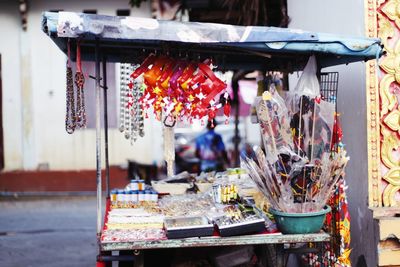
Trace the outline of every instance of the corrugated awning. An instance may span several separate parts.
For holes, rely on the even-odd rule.
[[[70,39],[74,48],[77,40],[81,40],[81,48],[84,60],[94,60],[95,43],[98,42],[102,53],[110,62],[140,62],[146,54],[155,51],[183,57],[201,58],[212,57],[222,69],[237,69],[284,70],[288,71],[301,70],[311,54],[316,54],[320,68],[341,64],[367,60],[379,57],[383,53],[379,39],[361,37],[357,38],[342,37],[330,34],[316,33],[284,28],[249,26],[237,26],[208,23],[165,21],[142,18],[96,15],[67,12],[44,12],[42,25],[43,31],[49,35],[65,54],[67,50],[67,40]],[[72,53],[73,60],[75,56],[73,48]]]

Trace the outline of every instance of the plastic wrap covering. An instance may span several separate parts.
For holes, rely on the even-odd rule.
[[[164,156],[165,160],[167,163],[167,174],[170,178],[174,175],[174,171],[175,151],[175,145],[174,147],[175,142],[174,131],[174,127],[163,127],[164,143]]]

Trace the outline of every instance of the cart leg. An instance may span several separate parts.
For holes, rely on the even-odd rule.
[[[144,267],[144,253],[143,251],[139,251],[139,252],[136,256],[136,252],[135,254],[135,258],[134,267]]]
[[[112,261],[106,261],[104,267],[112,267]],[[111,256],[112,256],[112,252],[111,251],[107,251],[102,253],[104,254],[102,255]]]
[[[101,255],[99,255],[97,256],[96,267],[106,267],[108,266],[106,262],[101,259]]]
[[[139,251],[135,250],[134,251],[130,250],[123,250],[119,251],[119,256],[117,256],[118,264],[119,267],[143,267],[144,265],[144,255],[143,251]]]
[[[276,259],[277,267],[285,267],[285,258],[284,245],[282,244],[278,244],[275,246],[276,250]]]
[[[264,260],[262,267],[263,266],[273,267],[277,266],[276,259],[276,250],[274,245],[272,244],[265,244],[267,245],[262,245],[262,253]]]
[[[101,209],[102,201],[102,188],[101,165],[101,136],[100,113],[101,109],[100,86],[100,69],[99,46],[99,42],[96,38],[95,55],[95,86],[96,120],[96,177],[97,195],[96,193],[97,199],[96,198],[97,206],[97,240],[99,247],[98,253],[101,254],[100,243],[100,239],[102,228],[102,207]],[[96,263],[98,266],[105,267],[105,264],[102,260]]]
[[[100,68],[99,47],[99,43],[96,39],[95,60],[95,89],[96,111],[96,173],[97,195],[97,233],[99,238],[102,228],[102,207],[101,209],[102,201],[102,185],[101,162],[101,131],[100,118],[101,112],[100,81]]]
[[[107,72],[106,57],[107,56],[103,55],[102,64],[103,86],[103,97],[104,119],[104,131],[105,151],[104,149],[105,155],[105,175],[106,193],[106,197],[109,197],[110,193],[109,185],[110,179],[109,159],[108,140],[108,105],[107,94],[108,90],[107,79]]]

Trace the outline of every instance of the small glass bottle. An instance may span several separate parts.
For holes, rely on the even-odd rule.
[[[123,195],[122,199],[125,205],[129,200],[129,195],[128,191],[123,191],[122,195]]]
[[[144,180],[137,180],[138,184],[138,190],[141,191],[145,190],[145,184]]]
[[[130,185],[130,189],[134,191],[139,190],[138,187],[138,180],[131,180]]]
[[[113,203],[117,201],[117,190],[113,189],[115,190],[111,190],[110,195],[110,201]]]
[[[128,196],[127,199],[127,203],[130,205],[134,204],[133,203],[133,190],[130,190],[127,195]]]
[[[123,193],[125,191],[121,190],[117,190],[117,194],[116,199],[117,202],[122,202],[123,200],[123,196],[124,198]]]
[[[145,190],[145,201],[151,201],[151,190]]]
[[[136,190],[134,191],[132,191],[132,202],[134,203],[138,203],[138,191]]]
[[[158,193],[154,191],[152,191],[151,194],[151,201],[156,202],[158,201]]]
[[[146,201],[145,200],[145,192],[143,191],[139,191],[138,194],[138,202]]]

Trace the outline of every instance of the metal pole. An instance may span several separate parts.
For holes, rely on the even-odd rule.
[[[105,172],[106,178],[106,197],[109,197],[110,194],[109,189],[109,182],[110,176],[109,163],[108,142],[108,106],[107,93],[108,89],[107,84],[107,70],[106,61],[106,57],[103,53],[102,69],[103,79],[103,91],[104,119],[104,126],[105,146],[105,160],[106,174]]]
[[[234,145],[234,161],[235,167],[239,166],[240,162],[239,159],[239,146],[240,142],[239,123],[239,116],[240,104],[238,90],[239,92],[239,87],[238,82],[237,80],[233,81],[233,79],[232,79],[233,99],[234,106],[235,110],[235,118],[234,125],[235,123],[234,134],[234,141],[233,139]]]
[[[101,104],[100,89],[101,91],[100,84],[100,67],[99,48],[99,44],[98,39],[96,39],[95,54],[95,88],[96,110],[96,165],[97,199],[97,234],[99,239],[100,237],[102,222],[102,207],[101,209],[102,201],[102,187],[101,166],[101,124],[100,118],[101,114],[100,109]]]

